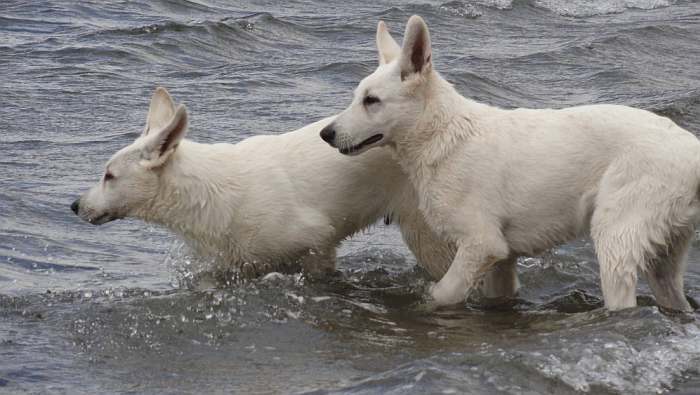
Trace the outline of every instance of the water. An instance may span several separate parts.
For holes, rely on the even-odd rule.
[[[399,37],[410,14],[422,14],[432,30],[435,66],[467,96],[503,107],[558,107],[586,103],[620,103],[650,109],[670,117],[693,132],[700,131],[700,2],[666,0],[392,1],[359,2],[298,0],[286,2],[170,1],[3,1],[0,8],[0,393],[192,393],[513,393],[700,393],[700,328],[697,314],[678,316],[659,312],[646,285],[640,284],[640,308],[612,314],[601,309],[596,265],[590,242],[582,240],[519,263],[523,288],[518,301],[488,309],[471,306],[428,313],[419,308],[427,280],[401,242],[396,229],[379,225],[345,243],[340,252],[338,277],[317,283],[292,275],[244,284],[230,289],[190,290],[176,286],[191,261],[177,240],[165,230],[127,219],[96,228],[78,220],[69,209],[70,202],[100,176],[106,158],[140,134],[152,88],[162,84],[191,110],[191,138],[205,142],[238,141],[246,137],[292,130],[344,108],[357,81],[375,68],[374,28],[381,17]],[[700,241],[693,242],[686,279],[688,296],[700,298]]]

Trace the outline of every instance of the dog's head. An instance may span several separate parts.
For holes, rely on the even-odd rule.
[[[160,174],[186,132],[188,120],[186,108],[181,103],[177,108],[166,89],[158,87],[152,97],[146,126],[142,134],[130,145],[120,150],[106,163],[105,170],[99,182],[71,205],[71,209],[82,219],[94,225],[100,225],[116,219],[132,216],[154,200],[158,191]]]
[[[376,40],[379,56],[379,65],[375,72],[363,79],[355,90],[352,104],[338,116],[335,121],[324,128],[321,132],[321,138],[344,154],[355,155],[374,147],[393,143],[400,132],[414,128],[424,109],[429,78],[433,72],[431,58],[431,42],[427,26],[421,17],[413,15],[408,21],[402,47],[391,37],[384,23],[380,21],[377,30]]]

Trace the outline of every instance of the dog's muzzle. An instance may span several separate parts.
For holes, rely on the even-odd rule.
[[[340,153],[347,155],[357,154],[365,148],[374,144],[378,142],[383,139],[383,134],[376,134],[358,144],[354,146],[348,147],[343,147],[339,148]]]
[[[95,225],[100,225],[119,219],[119,217],[114,216],[108,213],[106,213],[94,218],[90,218],[87,220],[90,224]]]
[[[70,206],[71,210],[78,216],[82,219],[89,223],[93,225],[101,225],[105,223],[113,221],[122,217],[116,216],[109,213],[105,213],[96,217],[89,217],[84,215],[80,216],[80,199],[76,199]]]

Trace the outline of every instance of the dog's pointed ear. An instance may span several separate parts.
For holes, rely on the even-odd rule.
[[[185,106],[181,104],[175,110],[173,115],[166,125],[158,130],[151,130],[145,138],[144,157],[145,165],[150,168],[158,167],[165,163],[166,161],[175,150],[187,131],[188,123],[188,114]]]
[[[379,64],[382,65],[390,62],[399,57],[401,53],[401,48],[390,34],[386,25],[383,21],[379,21],[376,34],[376,42],[379,58]]]
[[[401,78],[404,80],[411,75],[415,73],[426,74],[432,70],[432,55],[430,34],[427,26],[423,19],[419,16],[413,15],[409,20],[406,27],[400,61],[401,69]]]
[[[172,118],[175,112],[175,104],[167,90],[162,87],[157,87],[152,96],[148,113],[146,126],[142,135],[147,135],[152,131],[160,130],[166,126]]]

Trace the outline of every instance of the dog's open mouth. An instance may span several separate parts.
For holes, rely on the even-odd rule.
[[[95,225],[101,225],[114,220],[118,219],[119,218],[108,213],[106,213],[94,218],[88,219],[88,223]]]
[[[342,148],[339,149],[340,153],[346,155],[358,152],[364,148],[375,143],[379,141],[383,138],[383,134],[376,134],[363,141],[355,146]]]

